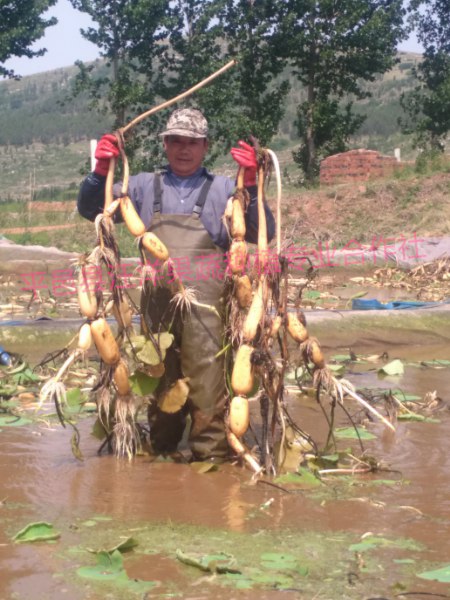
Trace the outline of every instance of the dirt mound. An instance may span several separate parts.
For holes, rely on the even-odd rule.
[[[34,201],[27,203],[27,209],[33,212],[71,212],[75,210],[77,206],[76,201],[54,201],[56,202],[50,201],[51,202],[43,201]]]
[[[69,268],[72,260],[77,257],[77,253],[67,252],[62,251],[54,247],[47,247],[34,245],[24,246],[14,243],[6,239],[0,239],[0,273],[19,273],[44,272],[48,273],[55,270]]]
[[[300,242],[309,243],[328,242],[342,248],[354,241],[367,244],[377,240],[389,239],[393,240],[409,239],[415,235],[419,237],[442,237],[450,234],[450,204],[448,200],[448,191],[450,187],[450,173],[436,173],[425,177],[413,177],[372,181],[364,184],[346,184],[301,190],[292,188],[285,190],[282,205],[282,230],[286,239],[296,243]]]
[[[76,224],[61,224],[59,225],[50,225],[30,227],[24,227],[8,228],[3,230],[3,234],[20,234],[28,232],[31,233],[36,233],[44,231],[68,229],[76,227]]]

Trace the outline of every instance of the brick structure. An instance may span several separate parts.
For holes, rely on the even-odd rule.
[[[388,176],[396,169],[401,168],[401,164],[394,157],[384,156],[377,151],[362,149],[358,149],[330,156],[323,160],[320,165],[320,184],[329,184],[355,182],[361,182],[376,178]]]

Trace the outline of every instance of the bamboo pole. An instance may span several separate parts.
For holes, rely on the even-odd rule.
[[[195,92],[202,87],[206,85],[214,79],[236,64],[236,60],[233,59],[218,70],[206,78],[184,92],[173,98],[164,102],[157,106],[152,108],[138,116],[125,126],[118,130],[123,135],[136,125],[146,118],[154,114],[159,111],[164,109],[181,100]]]
[[[132,121],[115,132],[117,138],[122,160],[124,165],[124,176],[122,186],[122,196],[128,194],[128,189],[129,167],[128,162],[123,145],[124,135],[133,127],[148,117],[166,108],[192,94],[202,87],[206,85],[214,79],[236,64],[236,60],[232,59],[218,70],[184,92],[173,98],[164,102],[157,106],[152,108],[133,119]],[[116,161],[111,158],[106,183],[104,213],[106,214],[113,201],[112,190]]]

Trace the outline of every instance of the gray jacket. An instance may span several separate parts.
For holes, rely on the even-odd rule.
[[[230,242],[229,235],[222,221],[222,217],[229,197],[233,194],[235,183],[232,179],[219,175],[212,175],[203,167],[189,177],[178,177],[167,167],[161,174],[162,201],[161,214],[191,214],[203,185],[207,179],[212,178],[212,183],[200,217],[213,242],[222,249],[228,249]],[[153,211],[155,174],[143,172],[129,178],[128,194],[147,229],[151,225]],[[78,198],[78,211],[84,217],[92,221],[103,210],[105,182],[106,178],[92,172],[82,183]],[[246,241],[253,243],[257,242],[258,223],[256,185],[248,188],[251,199],[246,215]],[[266,204],[265,208],[268,236],[269,240],[273,238],[275,231],[274,217]],[[114,185],[114,196],[120,196],[121,187],[119,183]]]

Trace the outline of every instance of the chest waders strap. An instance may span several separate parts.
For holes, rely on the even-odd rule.
[[[192,215],[200,218],[205,203],[210,189],[213,182],[213,176],[209,176],[202,186],[198,199],[192,211]]]
[[[198,218],[200,217],[210,189],[214,179],[214,176],[208,175],[206,180],[201,188],[198,199],[193,209],[192,214]],[[154,193],[153,214],[161,212],[162,202],[162,194],[161,173],[155,173],[154,178]]]
[[[161,212],[162,198],[161,173],[154,173],[154,193],[153,214]]]

